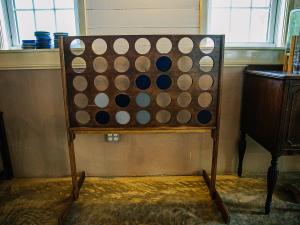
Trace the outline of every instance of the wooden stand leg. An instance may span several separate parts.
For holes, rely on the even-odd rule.
[[[271,165],[268,170],[267,183],[267,191],[268,191],[266,200],[265,205],[265,214],[269,214],[271,209],[272,200],[272,196],[275,188],[278,176],[277,163],[278,165],[278,156],[272,156]]]
[[[246,141],[245,134],[241,129],[240,133],[239,148],[239,155],[238,172],[238,176],[240,177],[242,176],[243,164],[244,157],[246,149]]]
[[[77,174],[76,163],[74,147],[75,134],[72,132],[70,132],[69,137],[69,144],[68,142],[69,148],[69,156],[70,162],[71,174],[72,180],[73,192],[73,196],[74,200],[77,200],[79,196],[79,193],[77,181]]]
[[[70,163],[72,182],[72,190],[70,196],[67,198],[65,207],[62,213],[58,219],[59,224],[62,225],[71,207],[72,203],[78,199],[79,195],[79,191],[84,181],[85,177],[85,172],[77,173],[74,146],[75,133],[71,132],[68,135],[68,141],[69,153]],[[77,177],[79,177],[78,181]]]
[[[213,146],[212,164],[211,171],[211,178],[210,178],[205,170],[203,170],[203,177],[209,189],[210,193],[211,196],[221,213],[224,220],[226,224],[230,224],[230,215],[228,210],[224,204],[221,197],[217,191],[216,188],[216,177],[217,167],[218,147],[219,142],[218,139],[218,134],[216,130],[212,130]]]

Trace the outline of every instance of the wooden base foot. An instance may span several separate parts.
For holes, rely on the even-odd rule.
[[[202,175],[207,186],[208,186],[210,193],[210,194],[216,205],[221,213],[224,220],[226,224],[229,224],[230,222],[230,216],[229,212],[227,208],[223,202],[221,197],[217,191],[216,190],[212,190],[211,185],[211,181],[206,171],[204,169]]]
[[[66,200],[66,201],[63,212],[61,214],[58,219],[58,221],[59,225],[63,225],[65,219],[68,214],[73,202],[77,200],[79,196],[74,194],[74,190],[72,190],[69,197]],[[85,173],[84,171],[78,174],[79,178],[77,183],[78,187],[78,190],[80,190],[83,183],[85,179]]]

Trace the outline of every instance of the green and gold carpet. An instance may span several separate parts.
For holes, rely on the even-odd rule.
[[[81,190],[80,198],[72,207],[66,221],[65,225],[196,225],[200,224],[211,225],[223,224],[222,218],[208,194],[208,190],[201,177],[191,176],[173,176],[167,177],[105,178],[87,178]],[[57,224],[57,218],[62,211],[70,191],[70,179],[62,178],[58,179],[15,179],[11,181],[0,182],[0,225],[48,225]],[[274,195],[273,208],[270,215],[263,214],[266,191],[266,181],[261,178],[238,178],[234,176],[218,176],[217,187],[231,213],[231,224],[238,225],[264,224],[269,225],[300,225],[300,205],[293,202],[292,196],[284,189],[286,181],[280,182]],[[300,178],[296,175],[289,183],[299,183]]]

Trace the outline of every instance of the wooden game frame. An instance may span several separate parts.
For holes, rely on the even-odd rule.
[[[127,133],[188,133],[211,132],[211,136],[213,140],[213,148],[211,170],[211,174],[210,178],[204,169],[202,175],[208,188],[212,199],[216,204],[224,219],[225,223],[230,223],[230,217],[229,212],[224,204],[221,197],[216,189],[216,182],[217,164],[220,126],[221,90],[224,56],[224,35],[121,35],[113,36],[109,35],[107,36],[78,36],[63,38],[61,38],[59,43],[60,49],[61,69],[61,73],[63,89],[67,136],[72,183],[72,191],[66,203],[65,209],[59,218],[59,223],[62,224],[73,202],[77,200],[79,196],[79,192],[85,178],[85,171],[77,173],[74,146],[74,141],[76,137],[76,134],[88,134]],[[65,54],[66,51],[65,46],[69,45],[72,40],[77,39],[92,38],[94,39],[104,37],[111,39],[124,37],[128,39],[142,37],[156,37],[166,37],[172,40],[173,38],[194,37],[208,37],[214,39],[212,40],[218,39],[220,42],[218,53],[219,60],[218,65],[218,80],[216,90],[215,89],[217,97],[214,103],[213,115],[214,117],[213,122],[209,125],[173,126],[153,126],[149,127],[145,126],[128,127],[124,126],[105,127],[73,126],[71,121],[70,123],[70,106],[68,92],[69,86],[67,80],[67,75],[69,72]],[[110,58],[108,63],[111,63]]]

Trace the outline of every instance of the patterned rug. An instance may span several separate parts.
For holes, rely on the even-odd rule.
[[[224,224],[220,214],[208,194],[208,190],[201,177],[191,176],[175,176],[169,177],[163,176],[158,177],[114,178],[87,178],[81,190],[80,198],[72,207],[66,221],[65,225],[195,225],[199,224],[210,225]],[[240,225],[264,224],[269,225],[300,225],[300,205],[295,203],[292,195],[285,188],[287,184],[300,184],[300,176],[296,175],[289,179],[280,181],[275,192],[272,211],[270,215],[263,214],[266,191],[266,181],[261,178],[238,178],[234,176],[218,176],[217,187],[231,213],[231,224]],[[70,179],[64,178],[57,179],[17,179],[0,183],[0,225],[48,225],[57,224],[57,218],[65,205],[65,201],[70,191]]]

